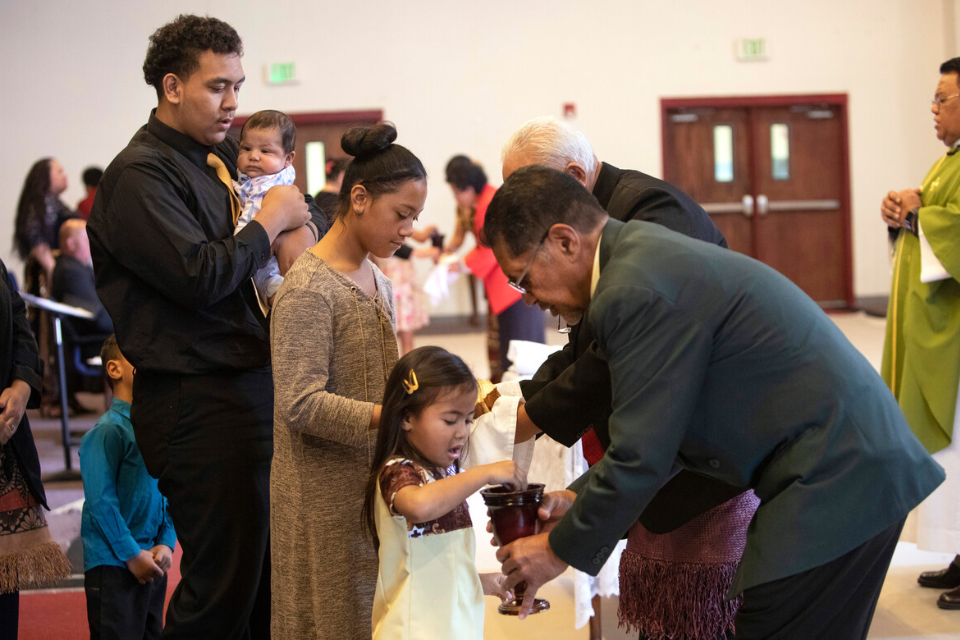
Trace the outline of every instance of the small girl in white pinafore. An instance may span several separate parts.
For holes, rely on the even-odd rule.
[[[458,465],[467,445],[477,399],[477,381],[462,359],[438,347],[421,347],[401,357],[386,384],[379,433],[364,505],[364,523],[379,552],[379,570],[372,617],[373,639],[453,638],[483,640],[484,594],[507,599],[513,595],[501,590],[502,574],[478,574],[474,561],[475,541],[466,498],[489,483],[525,487],[525,471],[508,460],[461,471]]]

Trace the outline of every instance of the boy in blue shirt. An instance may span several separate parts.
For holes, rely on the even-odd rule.
[[[82,516],[81,531],[84,553],[85,588],[91,640],[102,638],[159,638],[163,626],[162,617],[167,581],[166,571],[170,568],[176,537],[167,509],[167,502],[157,488],[158,481],[148,474],[136,443],[130,417],[134,369],[119,350],[116,337],[112,335],[105,342],[101,351],[103,367],[115,395],[111,407],[82,439],[79,450],[85,499]]]

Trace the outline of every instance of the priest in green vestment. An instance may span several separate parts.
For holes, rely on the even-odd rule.
[[[892,285],[888,313],[882,373],[918,439],[947,470],[948,481],[919,508],[918,515],[918,547],[928,550],[956,552],[960,547],[960,450],[952,446],[960,381],[960,207],[960,85],[960,57],[941,64],[941,75],[931,108],[938,137],[949,150],[933,164],[919,188],[888,193],[881,206],[882,217],[895,236]],[[947,569],[920,575],[921,586],[953,590],[940,596],[938,607],[960,610],[960,554]]]

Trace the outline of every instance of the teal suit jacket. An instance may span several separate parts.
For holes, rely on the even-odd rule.
[[[587,313],[599,346],[609,362],[613,389],[613,411],[609,424],[611,444],[602,460],[572,486],[579,494],[572,508],[550,534],[550,546],[564,562],[593,575],[670,475],[681,468],[754,490],[762,502],[748,530],[746,548],[729,594],[732,598],[746,588],[802,572],[839,557],[900,520],[944,479],[944,473],[916,440],[882,378],[813,301],[780,273],[748,257],[691,239],[651,223],[610,221],[604,227],[600,247],[600,276]]]

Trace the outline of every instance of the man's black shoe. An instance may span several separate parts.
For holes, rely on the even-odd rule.
[[[937,604],[940,609],[960,609],[960,588],[957,588],[940,595]]]
[[[938,571],[925,572],[920,575],[917,582],[923,587],[942,589],[955,589],[960,586],[960,556],[956,556],[954,560],[946,569]],[[960,603],[960,592],[957,595],[957,602]]]

